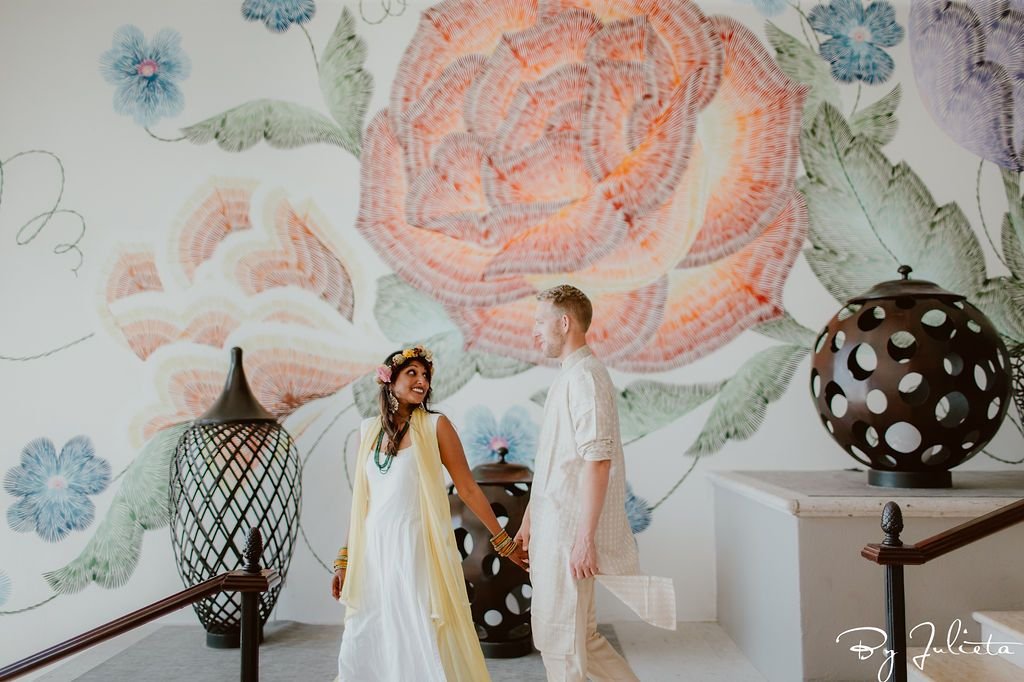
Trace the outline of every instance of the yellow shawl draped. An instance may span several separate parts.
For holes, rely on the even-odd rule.
[[[432,421],[424,409],[415,409],[410,420],[410,431],[419,474],[419,500],[423,526],[426,561],[430,591],[431,616],[435,626],[440,654],[448,682],[489,682],[489,677],[472,619],[459,552],[455,542],[436,432]],[[366,463],[382,426],[377,419],[368,429],[361,442],[357,459],[348,540],[350,561],[340,599],[347,607],[346,620],[358,609],[364,571],[372,569],[361,560],[365,539],[364,526],[369,507],[368,481],[366,471]],[[400,645],[401,633],[394,633]]]

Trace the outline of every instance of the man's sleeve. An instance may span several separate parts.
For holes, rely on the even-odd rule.
[[[603,381],[592,373],[584,371],[577,374],[569,383],[569,406],[573,424],[577,454],[585,460],[596,461],[611,459],[614,451],[614,420],[617,416],[613,389],[609,382]]]

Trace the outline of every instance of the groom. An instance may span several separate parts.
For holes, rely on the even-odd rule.
[[[628,664],[595,629],[594,582],[600,582],[646,621],[667,629],[675,629],[675,598],[671,579],[643,575],[639,570],[637,549],[625,512],[625,473],[614,387],[607,371],[584,340],[592,318],[592,302],[576,287],[562,285],[539,293],[533,335],[544,357],[561,360],[561,368],[546,398],[530,504],[516,539],[529,555],[533,592],[531,609],[534,644],[541,652],[549,682],[620,681],[638,680]]]

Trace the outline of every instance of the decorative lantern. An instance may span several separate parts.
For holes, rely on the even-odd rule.
[[[484,656],[491,658],[510,658],[529,655],[533,649],[530,616],[531,587],[528,574],[508,559],[497,556],[490,542],[491,533],[464,504],[454,489],[449,487],[449,501],[456,540],[463,560],[462,564],[474,621]],[[495,515],[510,535],[514,535],[521,525],[529,500],[532,473],[527,467],[506,463],[507,447],[497,449],[501,462],[482,464],[471,471],[490,504]]]
[[[811,391],[824,427],[849,454],[869,468],[868,480],[871,485],[898,487],[952,487],[951,469],[967,460],[984,447],[999,429],[1010,402],[1010,358],[997,330],[982,312],[961,297],[925,280],[909,280],[910,266],[899,267],[903,279],[884,282],[848,302],[820,333],[812,353]]]
[[[208,411],[192,423],[179,440],[171,466],[170,502],[172,543],[181,578],[188,587],[243,565],[248,529],[259,528],[264,538],[264,566],[279,570],[283,582],[286,576],[297,534],[301,494],[300,459],[291,438],[273,416],[263,408],[252,394],[242,367],[242,350],[236,347],[231,350],[231,363],[223,393]],[[239,647],[241,603],[238,593],[223,592],[195,603],[194,608],[207,633],[207,646],[219,648]],[[277,600],[282,583],[259,595],[260,628],[265,624]]]

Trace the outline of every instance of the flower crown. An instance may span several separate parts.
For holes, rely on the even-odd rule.
[[[420,358],[424,360],[432,367],[433,357],[433,353],[421,345],[417,345],[395,354],[389,358],[385,364],[379,365],[376,369],[376,382],[379,384],[387,384],[392,382],[392,371],[394,367],[412,358]]]

